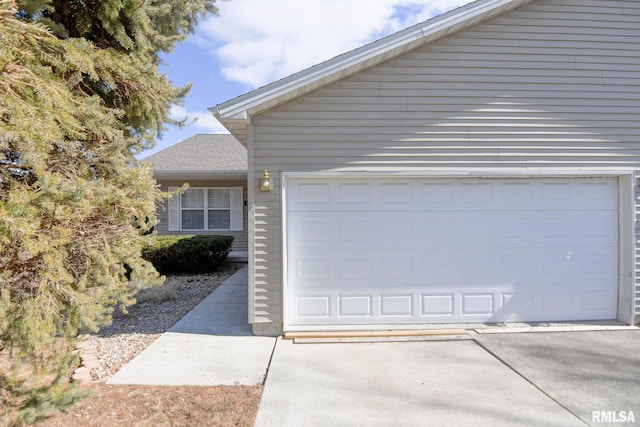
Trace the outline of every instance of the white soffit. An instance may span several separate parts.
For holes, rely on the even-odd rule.
[[[230,100],[209,109],[232,133],[237,134],[239,120],[248,124],[249,117],[356,73],[429,43],[482,22],[529,3],[534,0],[479,0],[428,20],[363,46]]]

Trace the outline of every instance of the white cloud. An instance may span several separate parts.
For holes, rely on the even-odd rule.
[[[174,105],[170,111],[170,118],[177,120],[182,120],[187,118],[187,122],[186,126],[190,129],[193,129],[203,131],[200,133],[229,133],[219,121],[215,118],[211,112],[207,111],[189,111],[183,107]]]
[[[227,80],[239,82],[253,88],[263,85],[355,48],[375,39],[394,32],[469,2],[468,0],[375,0],[235,0],[218,2],[221,16],[208,19],[199,29],[198,43],[216,56],[221,65],[221,72]]]

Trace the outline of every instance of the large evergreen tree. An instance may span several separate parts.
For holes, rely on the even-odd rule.
[[[94,330],[109,321],[114,306],[128,306],[139,283],[154,284],[160,279],[151,266],[140,258],[140,235],[155,219],[155,203],[161,195],[153,180],[149,169],[138,164],[133,156],[152,144],[167,122],[170,106],[179,102],[189,88],[175,87],[158,70],[161,52],[168,52],[191,32],[202,15],[216,12],[213,0],[0,0],[0,355],[12,354],[11,360],[41,361],[45,366],[63,368],[58,359],[46,358],[62,339],[74,337],[80,329]],[[46,377],[48,382],[37,382],[27,369],[9,369],[0,362],[0,419],[4,408],[18,406],[23,419],[35,419],[44,407],[64,405],[69,395],[56,375]],[[67,355],[65,344],[59,354]]]

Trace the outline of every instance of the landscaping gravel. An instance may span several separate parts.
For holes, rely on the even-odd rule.
[[[105,380],[116,372],[124,365],[147,347],[238,270],[243,265],[229,264],[216,273],[202,274],[169,275],[162,286],[141,291],[137,296],[138,303],[129,307],[127,315],[119,311],[114,312],[112,325],[103,328],[98,333],[89,335],[85,341],[85,346],[89,347],[94,356],[90,369],[92,380]]]

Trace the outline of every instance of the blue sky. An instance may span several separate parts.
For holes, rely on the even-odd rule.
[[[190,124],[181,129],[170,127],[158,141],[155,149],[144,151],[140,157],[145,157],[198,133],[228,133],[207,109],[237,96],[372,41],[470,2],[469,0],[234,0],[218,0],[219,16],[209,17],[198,26],[197,31],[175,49],[173,53],[163,57],[165,64],[161,69],[176,86],[190,83],[194,86],[182,105],[172,108],[173,118],[188,118]]]

